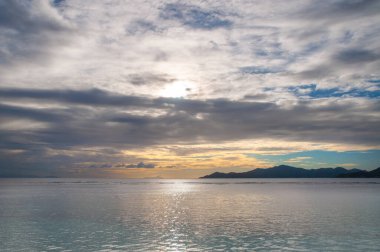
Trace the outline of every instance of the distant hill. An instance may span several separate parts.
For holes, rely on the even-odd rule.
[[[338,175],[338,177],[343,178],[380,178],[380,167],[371,171],[360,171],[352,173]]]
[[[270,168],[258,168],[250,171],[238,173],[233,172],[227,173],[216,172],[205,176],[200,178],[334,178],[343,175],[347,175],[357,173],[366,172],[358,169],[346,169],[341,167],[331,168],[308,169],[300,168],[284,165],[280,165]]]

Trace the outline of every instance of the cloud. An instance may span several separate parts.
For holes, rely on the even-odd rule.
[[[357,49],[347,49],[345,50],[340,52],[335,55],[335,59],[340,62],[346,64],[359,64],[376,61],[380,60],[380,55],[374,52],[369,50]]]
[[[40,110],[32,109],[25,107],[16,106],[0,104],[0,114],[3,118],[7,117],[14,118],[19,118],[32,119],[38,121],[46,122],[53,121],[60,121],[65,119],[66,118],[60,110],[61,114],[59,116],[55,113],[59,111],[48,110],[50,109],[44,110]]]
[[[34,60],[43,62],[49,59],[54,53],[53,48],[58,49],[69,42],[65,36],[69,36],[72,31],[70,24],[60,16],[56,10],[50,5],[48,1],[33,1],[5,0],[0,2],[0,53],[1,57],[0,64],[7,66],[8,65],[19,64],[20,62]]]
[[[339,89],[340,88],[320,88],[315,84],[311,84],[307,85],[303,85],[291,87],[287,87],[289,91],[300,97],[316,99],[324,98],[339,97],[357,97],[376,98],[380,96],[380,91],[375,87],[366,90],[354,88],[347,88],[347,87]]]
[[[98,104],[108,106],[144,106],[145,103],[149,103],[151,101],[149,99],[142,97],[130,96],[115,94],[102,90],[98,89],[82,90],[48,90],[26,89],[11,89],[7,88],[0,90],[0,96],[6,98],[37,99],[48,101],[60,102],[76,104],[89,105],[94,105]],[[148,105],[152,107],[152,104]]]
[[[275,73],[279,72],[279,70],[267,68],[266,67],[254,66],[247,66],[245,67],[241,67],[239,70],[244,73],[251,74],[266,74]]]
[[[358,167],[358,164],[354,163],[341,163],[336,165],[339,167],[350,167],[350,168],[354,167]]]
[[[176,79],[167,75],[163,74],[144,73],[141,73],[137,74],[132,74],[128,76],[129,78],[130,83],[131,83],[138,86],[141,85],[152,85],[156,84],[157,85],[161,85],[169,83],[175,81]]]
[[[128,25],[127,29],[127,33],[130,35],[142,35],[148,32],[158,32],[159,30],[159,29],[153,22],[146,20],[142,19],[138,19],[133,21]]]
[[[300,163],[305,161],[309,161],[308,160],[313,158],[311,157],[306,157],[306,156],[304,157],[300,156],[302,157],[297,157],[286,160],[283,162],[290,163]]]
[[[365,144],[375,144],[379,142],[378,135],[378,126],[379,118],[376,112],[380,105],[377,100],[370,101],[357,99],[353,99],[330,101],[304,101],[285,107],[276,103],[260,102],[233,101],[225,99],[192,100],[167,98],[151,98],[119,95],[99,90],[85,90],[81,91],[63,90],[59,91],[47,90],[39,90],[6,89],[0,91],[0,96],[6,101],[11,97],[13,101],[32,100],[41,104],[45,102],[60,102],[65,108],[50,109],[46,108],[27,108],[20,106],[3,105],[4,118],[23,118],[50,123],[50,128],[34,132],[27,132],[41,141],[54,146],[55,144],[66,145],[121,145],[128,146],[161,144],[182,141],[195,142],[199,140],[216,141],[222,141],[252,138],[273,138],[310,141]],[[157,110],[157,114],[142,114],[141,110]]]
[[[192,0],[187,2],[155,1],[108,1],[95,0],[91,1],[6,0],[0,2],[0,158],[7,167],[7,172],[19,171],[25,174],[34,170],[42,173],[52,169],[56,172],[93,172],[108,169],[97,167],[90,169],[89,165],[114,164],[137,164],[141,161],[157,163],[142,157],[120,155],[120,150],[142,149],[163,146],[173,149],[177,145],[220,144],[245,141],[264,143],[268,141],[273,145],[260,147],[268,152],[285,151],[275,141],[291,143],[308,142],[319,146],[336,145],[364,149],[379,146],[379,104],[380,54],[379,1],[366,0],[344,1],[252,1],[238,0],[233,2]],[[180,99],[161,96],[174,84],[179,89],[192,88]],[[27,166],[35,167],[28,172]]]
[[[336,88],[349,85],[358,89],[365,89],[373,87],[366,79],[378,77],[380,49],[377,44],[379,32],[375,27],[379,4],[375,1],[338,1],[322,3],[295,1],[287,5],[265,1],[236,1],[228,7],[223,1],[207,2],[194,0],[187,3],[131,1],[128,6],[116,1],[105,4],[101,1],[91,1],[92,11],[88,11],[86,0],[82,2],[67,0],[54,2],[44,1],[3,1],[4,26],[0,30],[3,35],[0,41],[0,55],[3,62],[0,71],[0,86],[16,86],[26,88],[58,88],[83,89],[94,88],[127,94],[158,95],[164,85],[172,80],[185,80],[194,83],[196,92],[191,92],[192,98],[221,98],[238,99],[253,93],[261,93],[266,88],[300,85],[312,82],[324,88]],[[289,95],[283,92],[273,99],[289,99]],[[7,13],[14,13],[11,18]]]
[[[61,31],[67,29],[65,23],[54,10],[53,8],[49,8],[48,4],[46,4],[46,1],[33,1],[35,3],[16,0],[5,0],[1,2],[0,22],[1,26],[9,29],[19,31],[25,33],[31,34],[35,32],[39,33],[43,31]],[[42,10],[37,10],[36,7],[42,8]]]
[[[208,30],[220,28],[228,28],[232,25],[231,21],[224,17],[223,13],[213,10],[206,10],[194,5],[175,3],[169,3],[162,8],[160,13],[160,17],[165,20],[176,20],[180,22],[184,25],[196,29],[203,29]]]
[[[129,168],[155,168],[155,165],[153,164],[147,163],[146,165],[144,162],[140,162],[136,164],[131,164],[125,165],[122,167]]]
[[[343,1],[339,0],[341,1],[315,3],[307,7],[299,14],[305,18],[322,18],[322,20],[328,20],[331,22],[340,22],[349,21],[353,19],[359,18],[363,18],[374,15],[377,15],[380,8],[379,2],[375,0],[353,0]]]
[[[135,164],[116,163],[90,163],[82,162],[81,164],[80,162],[81,168],[88,169],[98,169],[102,170],[106,169],[109,170],[113,169],[130,168],[141,168],[150,169],[155,168],[155,164],[149,163],[140,162]]]

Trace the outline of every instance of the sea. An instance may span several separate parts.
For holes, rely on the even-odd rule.
[[[380,179],[196,179],[192,180],[130,179],[121,180],[107,179],[0,179],[0,252],[33,251],[242,251],[380,251]]]

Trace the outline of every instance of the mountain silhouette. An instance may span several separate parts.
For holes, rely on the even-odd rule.
[[[238,173],[233,172],[227,173],[216,172],[202,177],[200,178],[332,178],[337,177],[343,175],[347,175],[356,173],[365,172],[363,170],[355,169],[346,169],[341,167],[331,168],[308,169],[300,168],[284,165],[280,165],[269,168],[258,168],[250,171]],[[380,169],[378,169],[380,173]]]
[[[338,175],[338,177],[343,178],[380,178],[380,167],[371,171],[359,171],[357,172],[344,174]]]

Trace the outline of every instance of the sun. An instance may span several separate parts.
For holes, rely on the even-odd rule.
[[[187,81],[181,81],[183,80],[179,81],[174,81],[174,82],[167,85],[159,92],[160,96],[165,97],[170,97],[177,98],[186,97],[192,89],[193,85],[191,82]]]

